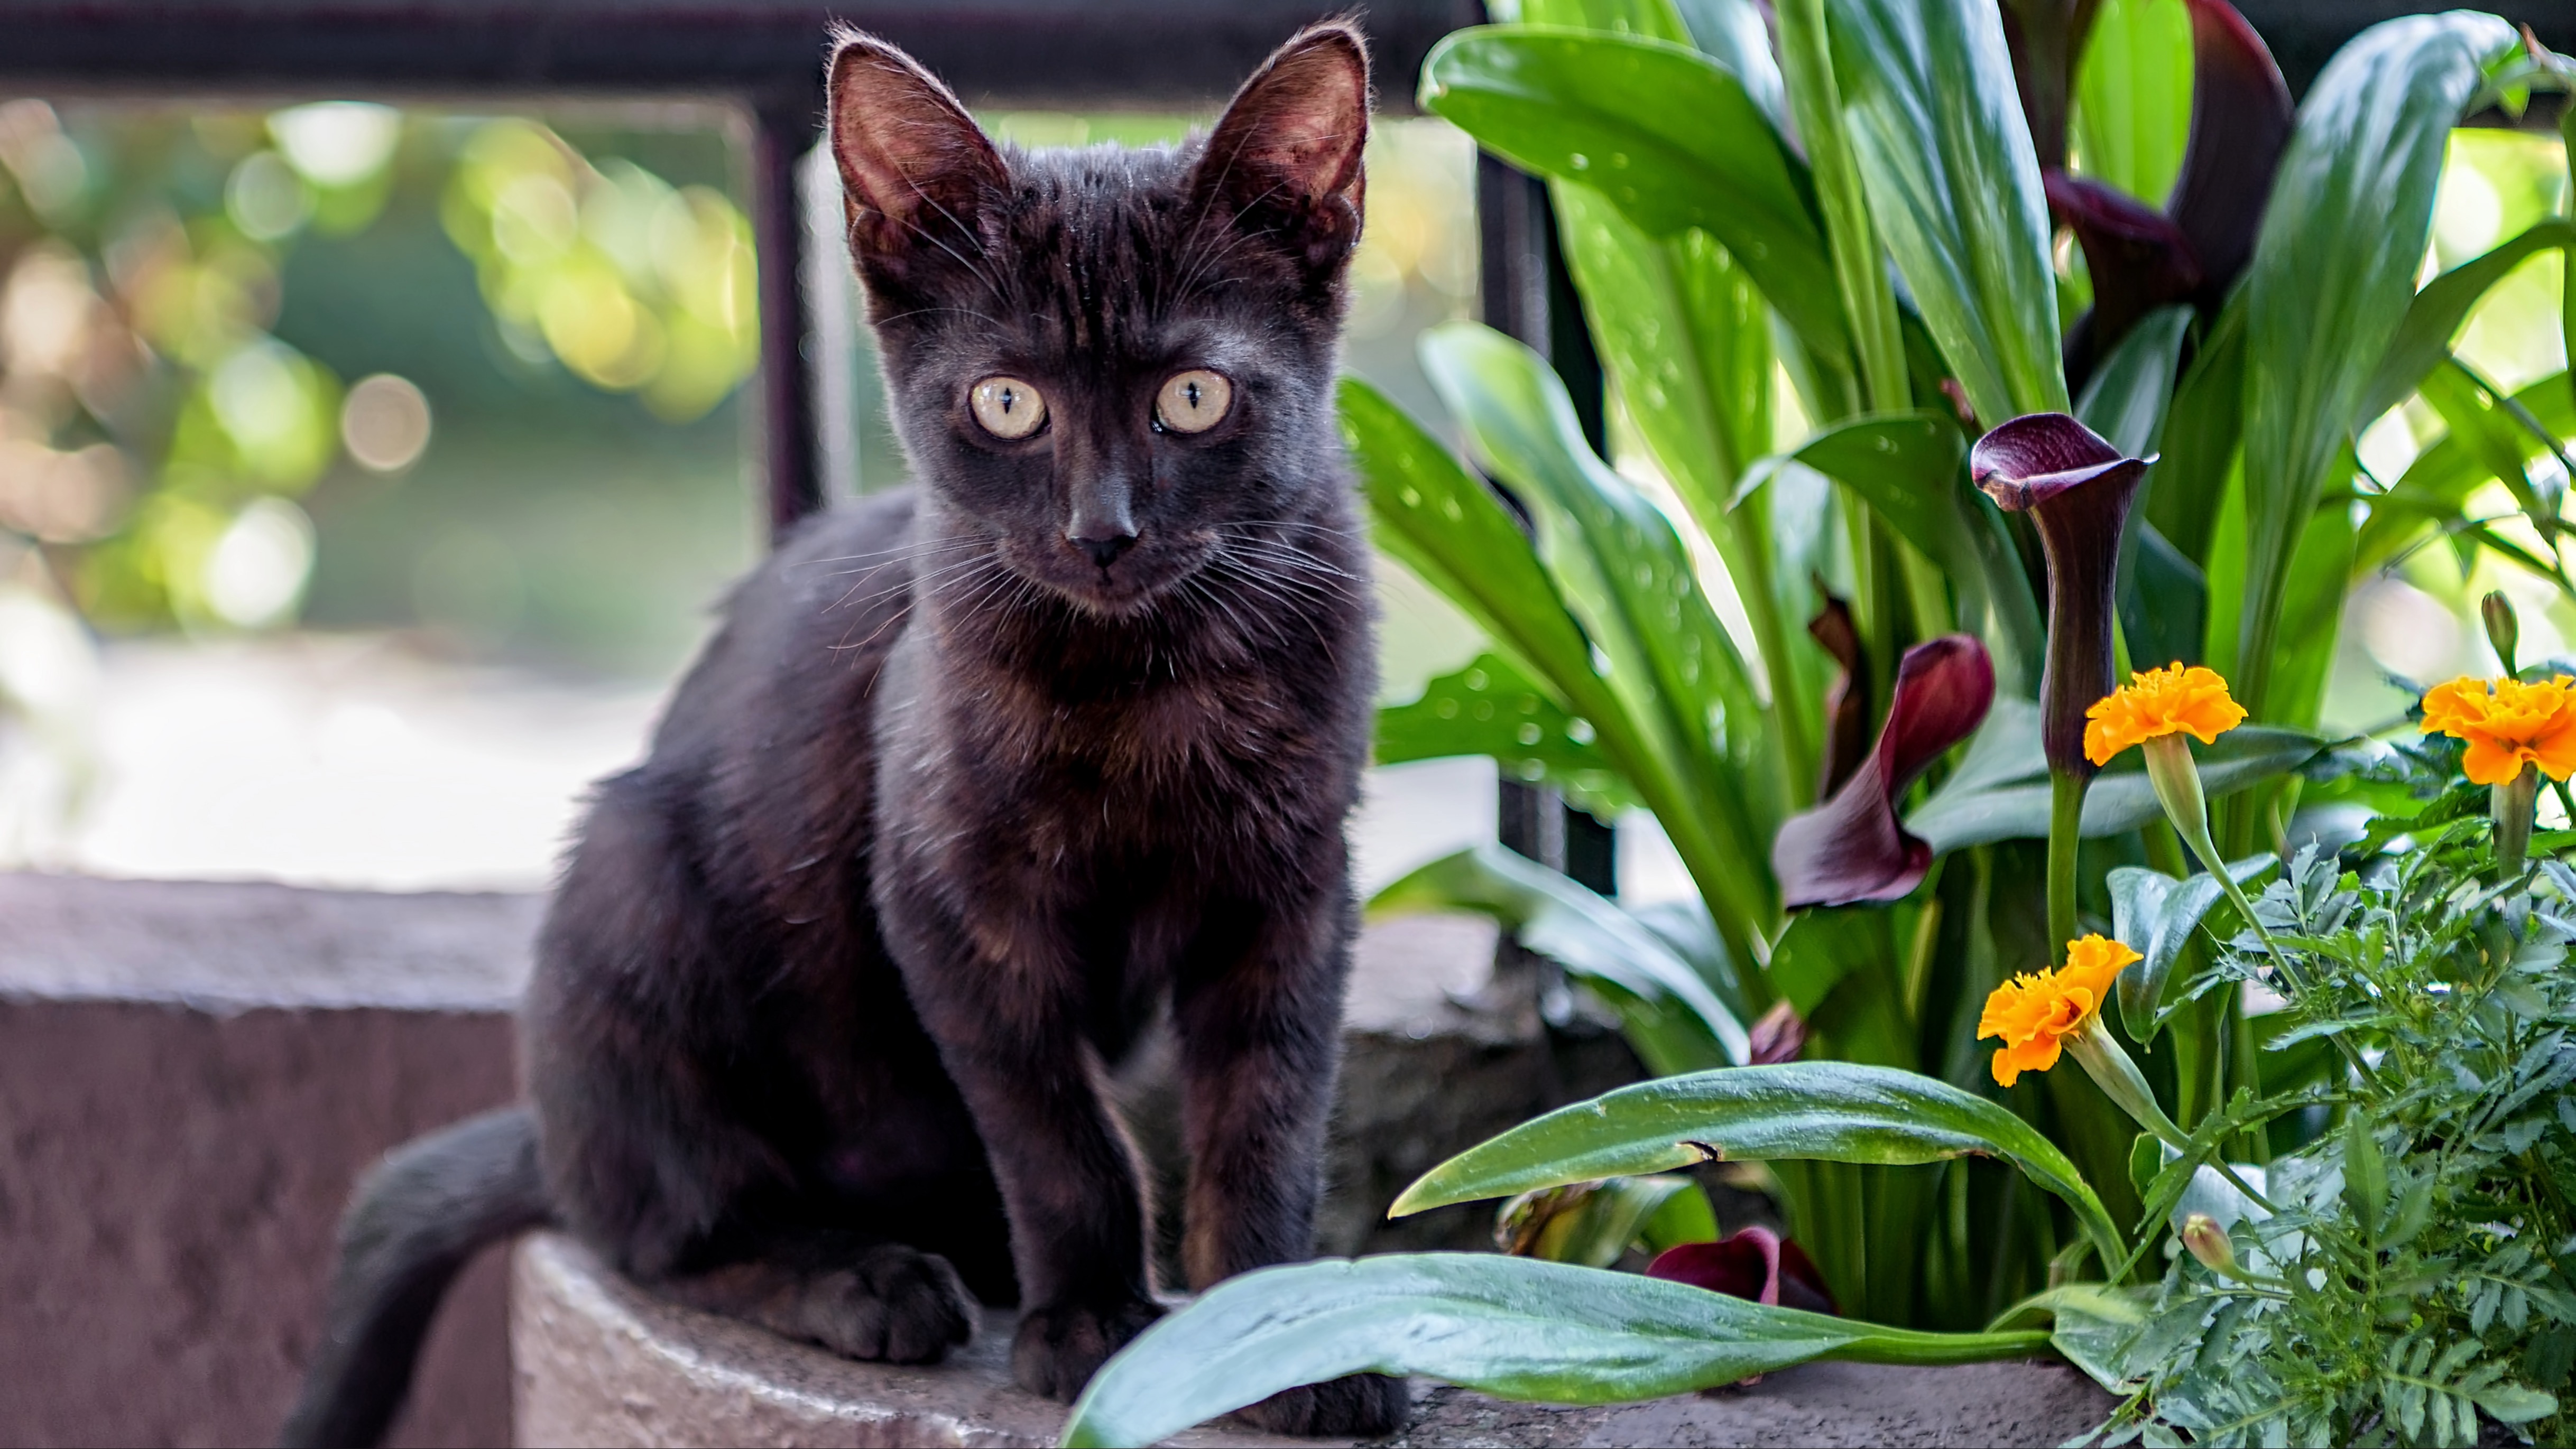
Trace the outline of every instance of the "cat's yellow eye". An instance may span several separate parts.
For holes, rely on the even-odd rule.
[[[1024,380],[997,375],[976,383],[970,391],[970,410],[979,425],[997,438],[1015,440],[1030,437],[1045,421],[1048,412],[1042,394]]]
[[[1183,433],[1198,433],[1209,429],[1225,417],[1230,408],[1232,389],[1230,381],[1219,373],[1204,369],[1193,369],[1176,374],[1164,383],[1156,398],[1155,416],[1158,422],[1170,430]]]

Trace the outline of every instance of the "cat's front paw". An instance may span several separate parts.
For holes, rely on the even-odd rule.
[[[812,1338],[825,1347],[850,1358],[898,1363],[935,1363],[952,1347],[969,1341],[975,1321],[975,1307],[953,1267],[943,1257],[890,1243],[870,1249],[853,1268],[822,1275],[805,1285],[801,1317]]]
[[[1100,1365],[1162,1315],[1163,1309],[1148,1302],[1129,1301],[1106,1305],[1064,1304],[1031,1309],[1023,1317],[1013,1344],[1012,1367],[1014,1380],[1025,1390],[1067,1402],[1076,1398]]]
[[[1374,1438],[1392,1434],[1406,1422],[1410,1412],[1410,1394],[1404,1379],[1376,1374],[1362,1374],[1287,1390],[1238,1411],[1238,1417],[1268,1432],[1299,1435]]]

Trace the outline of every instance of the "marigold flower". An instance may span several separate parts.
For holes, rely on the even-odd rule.
[[[2576,680],[2561,674],[2547,681],[2527,683],[2508,677],[2488,681],[2465,676],[2433,688],[2423,697],[2423,734],[2444,733],[2468,742],[2462,765],[2470,782],[2492,786],[2511,783],[2529,762],[2554,779],[2565,780],[2576,770]]]
[[[1993,989],[1981,1015],[1977,1038],[1998,1037],[2003,1041],[1991,1063],[1996,1082],[2011,1087],[2022,1071],[2045,1071],[2057,1064],[2066,1039],[2085,1029],[2110,998],[2114,980],[2125,967],[2143,958],[2124,944],[2095,934],[2069,942],[2067,964],[2035,974],[2025,973]]]
[[[2131,682],[2088,708],[2084,744],[2088,759],[2098,767],[2122,751],[2150,739],[2186,732],[2205,744],[2244,721],[2248,712],[2231,698],[2226,681],[2210,668],[2175,663],[2164,668],[2133,672]]]

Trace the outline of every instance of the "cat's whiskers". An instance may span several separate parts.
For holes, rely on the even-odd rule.
[[[840,599],[823,611],[827,613],[845,607],[863,607],[891,595],[909,590],[917,590],[946,575],[971,566],[991,556],[988,551],[962,559],[953,560],[925,573],[907,574],[900,580],[862,598],[857,597],[869,578],[892,563],[884,564],[862,572],[862,577]]]

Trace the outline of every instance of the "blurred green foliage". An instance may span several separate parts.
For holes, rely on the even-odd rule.
[[[667,668],[695,635],[703,603],[746,554],[739,427],[725,405],[757,361],[756,277],[747,219],[723,189],[734,169],[718,114],[566,116],[562,131],[525,117],[462,117],[339,101],[236,114],[18,101],[0,105],[0,526],[94,627],[111,632],[411,626],[431,645],[473,654],[527,651],[616,670]]]

